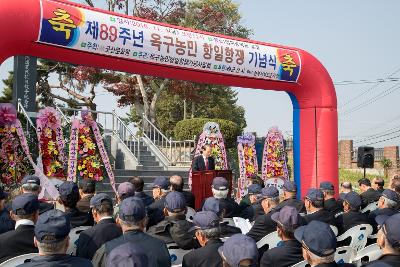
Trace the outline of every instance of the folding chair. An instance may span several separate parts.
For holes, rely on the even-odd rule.
[[[173,266],[178,265],[178,266],[182,264],[183,258],[183,256],[187,253],[191,251],[189,250],[184,250],[180,248],[179,247],[176,243],[170,243],[172,244],[167,244],[167,248],[168,248],[171,259],[171,263]]]
[[[228,223],[228,225],[232,226],[236,226],[234,220],[231,218],[223,218],[223,222],[222,220],[223,223]]]
[[[332,225],[330,225],[331,228],[335,235],[336,237],[338,234],[338,228],[336,226]]]
[[[18,256],[17,256],[6,261],[0,264],[0,267],[12,267],[23,264],[23,263],[28,262],[33,258],[39,255],[37,254],[39,253],[29,253],[31,254],[26,254]]]
[[[374,202],[369,204],[365,207],[365,208],[361,210],[362,213],[371,212],[377,209],[378,207],[378,202]]]
[[[349,246],[351,247],[357,252],[364,248],[367,242],[368,236],[370,236],[372,232],[372,226],[368,224],[362,224],[360,225],[354,226],[338,237],[337,238],[337,242],[342,241],[350,237],[351,238],[351,242]]]
[[[196,213],[196,212],[193,208],[189,207],[187,207],[186,220],[191,222],[193,221],[193,217]]]
[[[382,254],[382,252],[380,248],[377,244],[373,244],[364,248],[357,253],[353,259],[353,263],[358,267],[359,267],[371,261],[377,260]]]
[[[90,226],[79,226],[81,227],[76,227],[71,229],[70,231],[69,238],[69,246],[67,250],[66,254],[71,255],[76,255],[77,243],[80,233],[92,227]]]
[[[275,247],[279,246],[279,243],[282,242],[277,233],[277,231],[276,231],[267,235],[257,242],[257,247],[258,249],[266,245],[268,245],[268,249],[271,249]]]
[[[291,266],[292,267],[310,267],[310,264],[306,261],[305,260],[303,261]]]
[[[353,248],[349,246],[343,246],[345,247],[340,247],[336,249],[335,256],[335,262],[339,264],[347,263],[351,263],[355,253]]]
[[[245,234],[249,232],[252,226],[249,220],[239,217],[233,217],[233,221],[234,221],[236,227],[240,228],[242,232],[242,234]]]

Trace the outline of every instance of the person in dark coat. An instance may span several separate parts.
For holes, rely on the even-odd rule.
[[[222,217],[225,218],[229,218],[236,217],[240,215],[241,210],[239,206],[235,201],[235,200],[228,196],[229,188],[229,184],[227,180],[223,177],[215,177],[213,180],[212,184],[212,188],[213,198],[217,199],[219,202],[220,212],[222,212]]]
[[[122,200],[119,210],[118,217],[116,221],[118,225],[122,228],[123,235],[119,237],[107,242],[96,251],[92,261],[95,267],[103,267],[105,266],[111,251],[121,245],[127,243],[139,244],[141,248],[145,251],[146,255],[149,259],[148,266],[157,267],[171,267],[171,260],[169,252],[165,243],[161,240],[153,237],[144,232],[146,228],[147,217],[146,216],[146,209],[142,200],[134,197],[130,197]]]
[[[69,244],[70,223],[69,217],[63,212],[59,210],[51,210],[42,214],[39,218],[36,224],[35,229],[34,243],[38,248],[39,252],[39,256],[32,258],[31,261],[18,266],[23,267],[53,267],[57,266],[70,267],[93,267],[92,263],[88,260],[80,257],[72,256],[66,254]]]
[[[307,212],[307,214],[303,217],[307,223],[312,222],[310,221],[316,220],[324,222],[330,225],[336,226],[336,221],[334,215],[330,212],[325,210],[324,207],[324,195],[322,191],[318,189],[310,188],[305,198],[305,205]]]
[[[240,217],[253,221],[256,216],[256,211],[257,213],[260,209],[261,205],[258,196],[260,195],[262,188],[260,185],[256,184],[251,184],[247,189],[249,200],[249,204],[242,203],[238,205],[241,211],[239,218]]]
[[[78,183],[79,189],[80,199],[77,204],[77,209],[83,212],[90,212],[90,201],[93,196],[94,196],[96,188],[96,183],[94,180],[84,179]]]
[[[229,237],[233,235],[241,232],[240,228],[231,225],[230,226],[228,222],[224,222],[223,213],[224,213],[220,206],[220,202],[216,199],[211,197],[206,199],[203,205],[202,211],[211,211],[217,214],[220,219],[220,233],[221,237]]]
[[[218,248],[224,244],[220,239],[219,218],[217,214],[211,211],[201,211],[194,214],[193,221],[194,227],[189,230],[195,231],[195,236],[199,243],[201,247],[190,252],[184,255],[182,263],[182,267],[222,267],[222,260],[218,253]]]
[[[154,202],[154,198],[144,192],[143,193],[144,186],[144,182],[142,178],[134,176],[128,181],[133,184],[135,189],[135,194],[134,196],[141,199],[142,200],[146,207],[150,205]]]
[[[298,211],[299,213],[303,213],[306,211],[304,205],[304,203],[300,200],[296,199],[297,195],[297,187],[295,183],[293,181],[285,180],[284,184],[283,185],[283,196],[284,200],[275,208],[278,211],[285,206],[291,206],[295,207]]]
[[[377,224],[375,220],[376,217],[380,215],[385,215],[390,216],[395,214],[398,212],[396,209],[398,205],[399,201],[399,195],[394,191],[390,189],[385,189],[382,193],[382,194],[378,202],[378,209],[375,210],[369,213],[369,218],[371,226],[372,224],[373,230],[373,234],[377,233],[378,229],[377,228]]]
[[[112,250],[111,251],[107,259],[106,266],[119,267],[149,267],[148,263],[149,261],[148,257],[145,252],[140,246],[140,244],[127,243],[120,245]]]
[[[287,206],[282,208],[279,212],[274,213],[271,217],[273,221],[277,222],[277,232],[282,241],[280,246],[267,250],[263,255],[260,262],[260,267],[289,267],[299,262],[303,261],[302,249],[302,245],[295,239],[294,235],[294,231],[302,224],[302,220],[299,214],[295,208],[290,206]]]
[[[9,210],[6,208],[5,201],[7,197],[7,193],[0,187],[0,234],[4,233],[13,229],[14,229],[15,223],[16,222],[12,220],[9,213]]]
[[[324,209],[329,212],[334,216],[342,212],[343,212],[343,207],[342,203],[339,203],[335,198],[335,190],[334,185],[330,182],[321,182],[320,185],[320,190],[322,190],[324,194]]]
[[[365,266],[372,266],[377,263],[385,263],[392,267],[398,267],[400,263],[400,227],[399,229],[400,221],[400,214],[396,213],[395,215],[390,216],[384,215],[380,215],[376,217],[376,223],[381,226],[379,232],[378,230],[377,243],[382,251],[382,256],[375,261],[370,262]]]
[[[272,220],[271,215],[277,211],[276,208],[279,203],[279,191],[274,187],[266,187],[262,189],[260,198],[262,199],[261,204],[264,210],[265,214],[257,218],[249,232],[246,235],[250,236],[257,242],[267,235],[275,231],[276,231],[276,222]]]
[[[375,190],[381,193],[384,191],[384,179],[379,177],[375,177],[371,182],[371,187]]]
[[[147,227],[150,227],[157,224],[163,220],[165,216],[164,217],[165,198],[169,191],[170,183],[169,184],[169,179],[166,177],[157,177],[154,181],[152,185],[152,191],[153,197],[155,201],[150,205],[147,208],[147,212],[149,219],[149,221]]]
[[[345,267],[354,265],[345,263],[340,265],[336,263],[334,258],[337,247],[337,240],[335,235],[329,225],[323,222],[317,221],[312,221],[307,225],[299,227],[295,230],[294,235],[298,242],[302,243],[303,257],[311,266],[324,267],[336,267],[340,266]]]
[[[204,145],[203,148],[202,154],[194,158],[192,164],[192,171],[198,171],[215,170],[215,161],[211,154],[212,149],[210,145],[206,144],[208,145]]]
[[[12,203],[12,218],[16,221],[15,230],[4,233],[0,235],[0,263],[17,256],[30,253],[37,253],[38,251],[34,244],[34,227],[39,215],[38,208],[39,210],[39,202],[37,196],[33,194],[22,194],[15,198]]]
[[[380,192],[375,190],[371,187],[371,183],[369,179],[367,178],[363,178],[358,181],[359,186],[361,194],[360,195],[362,202],[361,208],[363,209],[364,208],[370,204],[378,201],[381,195],[381,193]]]
[[[147,232],[151,236],[158,238],[162,240],[167,244],[175,242],[181,249],[189,249],[198,248],[199,245],[193,237],[189,230],[194,224],[186,220],[186,201],[183,194],[176,191],[168,193],[165,199],[165,204],[164,213],[166,216],[163,221],[154,226],[150,227]]]
[[[343,206],[344,196],[348,193],[352,191],[353,191],[351,182],[344,181],[346,182],[342,182],[340,186],[340,192],[338,202],[342,207],[343,210]]]
[[[95,253],[103,244],[122,235],[122,230],[116,223],[113,217],[113,203],[111,197],[104,193],[100,193],[93,196],[90,201],[90,206],[93,217],[96,224],[91,228],[81,232],[77,241],[77,248],[76,255],[80,257],[86,258],[92,260]]]
[[[258,259],[259,257],[256,243],[253,239],[245,235],[241,234],[236,234],[228,239],[222,246],[218,248],[218,252],[221,257],[223,261],[223,267],[249,266],[258,266]]]
[[[116,205],[114,207],[114,218],[116,218],[118,214],[120,205],[123,200],[129,197],[132,197],[136,195],[135,189],[134,185],[130,182],[124,182],[118,185],[116,197],[117,201]]]
[[[338,234],[340,235],[342,234],[351,228],[357,225],[364,224],[369,224],[369,220],[366,214],[361,213],[360,210],[362,203],[361,197],[355,192],[353,191],[346,194],[344,198],[343,207],[344,205],[344,213],[337,217]],[[343,245],[348,244],[347,241],[340,244]]]
[[[32,175],[26,175],[21,181],[21,191],[23,194],[28,193],[34,194],[38,196],[38,197],[42,190],[40,179],[38,176]],[[39,199],[39,215],[49,210],[54,209],[54,205],[45,201],[44,199]]]
[[[190,191],[184,191],[184,181],[182,177],[178,175],[174,175],[170,177],[169,181],[170,183],[170,187],[171,191],[175,191],[180,192],[184,195],[186,202],[186,206],[191,208],[195,209],[195,198],[194,194]]]
[[[72,227],[87,226],[92,226],[94,223],[92,215],[87,212],[83,212],[78,210],[76,206],[79,199],[79,191],[78,187],[74,182],[70,181],[65,181],[59,186],[59,190],[60,196],[59,202],[64,206],[65,212],[69,217]]]

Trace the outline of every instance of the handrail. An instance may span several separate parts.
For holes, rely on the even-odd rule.
[[[116,124],[115,126],[118,131],[118,136],[129,149],[132,153],[134,157],[138,160],[138,164],[140,164],[140,141],[136,136],[126,124],[115,112],[115,110],[113,110],[112,114],[116,120]],[[126,132],[128,132],[128,138],[132,138],[133,140],[126,139]],[[126,141],[129,145],[129,146],[125,143]],[[133,146],[132,148],[132,144],[133,142]]]
[[[62,118],[69,124],[71,121],[64,113],[57,104],[56,106],[55,104],[56,109],[61,115]]]

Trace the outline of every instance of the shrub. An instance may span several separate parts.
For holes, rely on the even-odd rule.
[[[240,129],[237,124],[231,121],[220,119],[198,118],[194,118],[192,119],[188,119],[179,121],[174,128],[174,134],[176,139],[181,140],[188,140],[193,139],[194,136],[198,137],[202,133],[204,124],[208,122],[215,122],[219,124],[221,132],[224,138],[225,142],[225,146],[228,148],[232,148],[236,146],[237,136],[241,134]]]

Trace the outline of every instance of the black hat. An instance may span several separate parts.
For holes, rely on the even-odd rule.
[[[12,202],[12,210],[14,214],[19,215],[28,215],[32,214],[38,210],[39,208],[39,203],[37,195],[29,193],[28,193],[17,196]]]
[[[35,184],[39,186],[40,186],[41,182],[40,184],[40,178],[38,176],[32,175],[28,175],[26,176],[21,180],[21,184],[23,185],[28,184]]]
[[[130,197],[123,200],[119,208],[119,218],[124,221],[131,222],[138,222],[145,218],[146,216],[146,209],[144,204],[142,200],[138,198],[132,197]]]
[[[135,244],[131,242],[127,242],[112,249],[107,257],[106,266],[121,267],[126,267],[130,266],[135,267],[148,267],[148,258],[145,251],[141,248],[139,244]]]
[[[173,212],[178,212],[183,211],[186,207],[186,200],[182,192],[173,191],[169,193],[168,193],[165,199],[165,206],[168,211]]]
[[[58,189],[60,194],[60,198],[64,201],[66,201],[70,199],[79,199],[79,191],[78,187],[75,182],[69,181],[65,181],[60,185]]]
[[[216,177],[213,179],[212,186],[213,188],[217,190],[227,190],[229,188],[229,184],[227,180],[223,177]]]
[[[94,208],[99,208],[103,202],[104,201],[108,202],[112,204],[113,203],[111,198],[108,194],[104,193],[100,193],[95,195],[90,199],[90,206],[91,208],[96,207]]]
[[[70,221],[69,217],[63,212],[57,209],[53,209],[46,212],[40,215],[38,220],[35,226],[35,231],[34,229],[36,239],[41,243],[56,243],[64,239],[69,235],[70,231]]]

